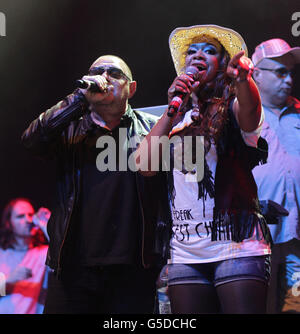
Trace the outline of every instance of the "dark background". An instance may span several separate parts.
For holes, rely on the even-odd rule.
[[[0,183],[1,187],[0,210],[10,198],[22,196],[32,198],[38,206],[43,205],[51,208],[55,172],[53,163],[40,161],[30,156],[21,145],[20,136],[31,121],[48,108],[74,90],[74,81],[84,75],[92,62],[102,54],[116,54],[125,60],[132,69],[134,77],[138,82],[138,91],[131,101],[133,107],[149,106],[166,104],[166,92],[174,78],[175,74],[168,47],[168,38],[171,31],[177,27],[199,24],[215,24],[234,29],[242,35],[246,42],[250,55],[253,53],[255,46],[264,40],[277,37],[285,39],[291,46],[300,46],[300,37],[293,37],[291,30],[294,23],[291,19],[293,12],[300,12],[300,0],[271,0],[233,1],[153,0],[77,0],[0,0],[0,11],[6,15],[6,37],[0,37],[0,152],[1,156]],[[294,88],[294,96],[300,99],[300,72],[298,67]]]

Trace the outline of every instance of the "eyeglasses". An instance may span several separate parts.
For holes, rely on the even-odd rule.
[[[287,77],[288,75],[293,76],[293,72],[291,70],[287,70],[287,68],[283,67],[276,69],[259,68],[257,69],[268,71],[275,73],[275,74],[279,79],[283,79]]]
[[[119,80],[119,79],[124,78],[129,81],[131,82],[132,80],[120,69],[116,67],[108,67],[100,66],[98,67],[94,67],[89,70],[89,74],[92,75],[101,75],[105,72],[112,78]]]

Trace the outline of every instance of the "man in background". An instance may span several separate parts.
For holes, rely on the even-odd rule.
[[[272,269],[269,293],[268,313],[300,313],[300,288],[297,289],[300,281],[300,199],[300,101],[291,96],[293,84],[293,70],[296,64],[300,63],[300,47],[291,48],[283,39],[270,39],[257,46],[252,58],[255,67],[253,77],[259,89],[264,110],[265,118],[261,135],[268,142],[269,150],[267,163],[254,168],[253,172],[258,188],[259,200],[271,200],[281,205],[289,212],[288,216],[279,217],[277,224],[269,224],[274,244],[272,251]]]
[[[42,313],[43,311],[47,289],[47,272],[45,263],[48,246],[48,237],[46,229],[48,220],[50,216],[50,211],[46,208],[40,208],[36,213],[32,203],[29,199],[21,198],[15,198],[10,201],[4,209],[0,226],[0,314],[33,314]]]

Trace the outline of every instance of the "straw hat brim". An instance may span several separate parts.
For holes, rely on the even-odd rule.
[[[248,55],[247,47],[243,38],[238,33],[231,29],[222,27],[215,25],[194,25],[196,26],[184,27],[179,27],[172,31],[169,38],[169,45],[172,57],[177,75],[184,73],[186,53],[190,44],[195,43],[201,43],[201,37],[207,36],[216,39],[223,46],[228,53],[231,58],[240,51],[245,50],[245,56],[249,56]]]

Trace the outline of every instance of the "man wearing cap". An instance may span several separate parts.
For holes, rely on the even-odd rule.
[[[268,159],[266,164],[255,167],[253,172],[258,188],[259,200],[272,200],[281,205],[289,212],[288,216],[280,217],[277,224],[269,224],[274,242],[272,260],[272,273],[270,287],[268,308],[270,313],[300,313],[300,297],[298,285],[300,276],[300,224],[299,220],[300,200],[300,101],[290,95],[293,85],[292,71],[295,65],[300,62],[300,47],[291,48],[283,39],[270,39],[257,46],[252,58],[255,68],[253,75],[260,92],[265,115],[265,121],[263,125],[261,136],[267,140],[269,147]]]

